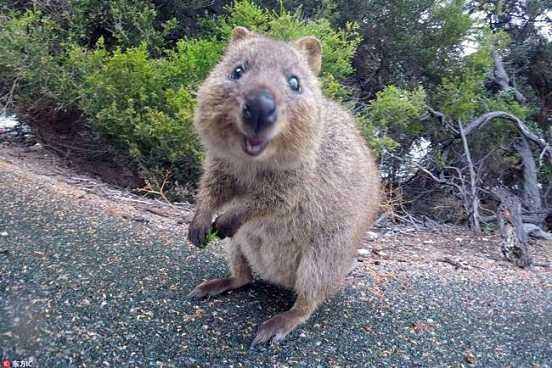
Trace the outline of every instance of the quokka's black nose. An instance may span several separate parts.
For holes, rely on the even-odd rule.
[[[273,95],[267,90],[259,90],[261,91],[254,92],[248,95],[242,113],[243,121],[253,133],[257,134],[275,123],[277,119],[277,113],[276,104]]]

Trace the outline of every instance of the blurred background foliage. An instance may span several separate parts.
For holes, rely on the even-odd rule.
[[[316,35],[323,43],[323,69],[321,77],[325,94],[345,104],[356,116],[363,133],[380,158],[380,167],[388,185],[396,187],[405,186],[405,193],[414,201],[420,194],[420,177],[409,163],[424,164],[431,170],[458,165],[462,158],[459,140],[453,128],[459,122],[466,124],[485,112],[500,111],[510,112],[526,122],[535,133],[550,140],[552,136],[552,88],[551,3],[545,0],[499,0],[487,1],[465,0],[340,0],[304,1],[288,0],[188,1],[82,0],[0,0],[0,104],[38,130],[47,127],[56,131],[86,131],[88,138],[124,160],[130,169],[152,188],[158,188],[165,182],[168,195],[179,200],[193,189],[199,175],[202,150],[191,125],[197,87],[220,58],[233,27],[239,25],[287,41],[306,35]],[[487,159],[486,176],[514,183],[513,163],[520,160],[511,148],[518,134],[510,122],[498,119],[469,139],[474,160]],[[512,85],[527,98],[521,104],[512,91],[499,88],[493,79],[494,53],[500,54]],[[545,164],[538,167],[544,195],[550,180],[550,166]],[[445,118],[439,118],[430,111],[439,111]]]

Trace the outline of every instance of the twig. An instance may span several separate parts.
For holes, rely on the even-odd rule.
[[[443,258],[436,259],[436,261],[446,263],[451,265],[458,269],[468,270],[469,268],[447,257]]]
[[[10,90],[8,94],[2,97],[3,100],[5,98],[6,101],[2,109],[2,115],[6,115],[8,110],[8,106],[12,103],[15,90],[20,78],[18,76],[14,81]]]
[[[161,196],[166,202],[169,206],[173,207],[171,203],[166,196],[164,190],[165,185],[167,184],[169,179],[171,175],[171,173],[168,169],[165,174],[165,176],[159,190],[154,190],[150,182],[146,180],[146,186],[142,188],[137,189],[138,192],[143,192],[147,194],[155,194]]]

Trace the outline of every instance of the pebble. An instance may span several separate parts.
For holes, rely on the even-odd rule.
[[[372,240],[377,240],[379,236],[379,234],[375,232],[371,231],[368,231],[366,235],[369,240],[374,241]]]
[[[474,364],[476,361],[476,357],[472,352],[468,351],[467,350],[464,357],[466,362],[470,364]]]
[[[358,255],[361,256],[365,257],[370,255],[370,251],[366,249],[362,248],[361,248],[357,250]]]
[[[29,151],[38,151],[42,149],[43,147],[43,145],[42,144],[37,142],[37,143],[30,147],[29,146]]]

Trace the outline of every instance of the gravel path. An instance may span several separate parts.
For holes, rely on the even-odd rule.
[[[302,367],[550,367],[552,359],[552,276],[546,269],[517,273],[518,277],[499,277],[495,273],[474,277],[476,270],[455,270],[449,265],[430,266],[380,262],[372,270],[380,274],[378,284],[374,285],[372,274],[360,266],[353,272],[349,285],[337,297],[323,305],[310,321],[294,332],[280,345],[248,349],[257,326],[263,321],[292,305],[292,293],[259,282],[242,290],[201,302],[186,300],[186,294],[202,279],[223,276],[227,268],[217,249],[202,251],[191,248],[185,242],[185,224],[165,231],[147,223],[125,219],[90,205],[86,193],[58,193],[48,181],[31,180],[0,162],[0,358],[33,361],[33,367],[98,366],[125,366]]]

